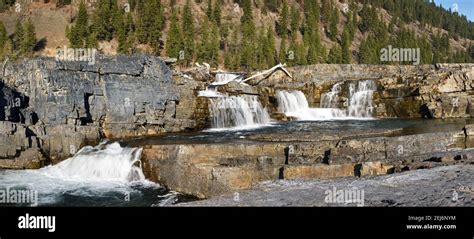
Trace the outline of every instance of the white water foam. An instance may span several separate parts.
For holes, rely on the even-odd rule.
[[[83,148],[74,156],[56,165],[46,167],[36,170],[6,170],[0,171],[0,184],[2,188],[16,188],[32,190],[37,190],[39,195],[40,204],[53,204],[61,200],[64,194],[80,196],[96,196],[100,198],[104,193],[113,192],[117,192],[124,196],[131,193],[137,193],[137,191],[130,186],[137,185],[156,188],[158,185],[146,180],[142,171],[141,166],[140,157],[142,152],[142,148],[135,148],[121,147],[119,143],[114,143],[108,144],[104,142],[95,147],[87,146]]]
[[[218,92],[217,88],[230,82],[234,81],[238,82],[242,79],[241,75],[225,73],[217,73],[215,81],[208,86],[205,91],[199,91],[199,96],[210,98],[209,108],[211,116],[211,129],[206,131],[238,130],[253,129],[268,125],[271,120],[267,111],[258,100],[257,96],[246,95],[240,96],[231,96]]]
[[[215,86],[228,84],[229,82],[234,81],[238,81],[241,79],[241,75],[225,73],[217,73],[216,76],[215,80],[211,85]]]
[[[248,95],[244,96],[228,96],[221,98],[210,99],[211,126],[215,129],[248,129],[257,128],[269,124],[270,118],[267,111],[260,103],[257,96],[251,96]]]
[[[372,116],[374,107],[373,104],[373,93],[376,89],[376,84],[372,81],[360,81],[356,83],[350,83],[349,88],[349,98],[348,107],[345,109],[338,108],[338,99],[342,89],[342,84],[340,83],[334,85],[330,92],[321,95],[321,108],[310,108],[307,100],[304,94],[299,91],[277,91],[278,110],[288,116],[297,118],[299,120],[309,121],[324,120],[347,120],[351,119],[362,120],[373,119]]]

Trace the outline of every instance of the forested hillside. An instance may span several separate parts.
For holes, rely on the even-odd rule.
[[[425,64],[448,62],[474,62],[474,23],[457,13],[446,10],[426,0],[294,0],[101,0],[76,3],[69,0],[59,0],[54,3],[54,12],[72,8],[70,22],[64,28],[64,35],[59,37],[66,37],[70,48],[96,48],[107,54],[130,54],[145,52],[166,57],[177,58],[179,66],[186,67],[196,62],[208,62],[211,66],[235,70],[251,70],[268,68],[280,62],[290,65],[302,65],[320,63],[408,64],[412,62],[385,62],[380,60],[380,49],[390,46],[398,48],[419,48],[421,55],[420,63]],[[42,49],[48,46],[48,39],[38,40],[35,35],[35,22],[29,14],[17,18],[15,30],[9,32],[0,21],[0,47],[2,57],[9,56],[13,58],[44,54]],[[16,5],[15,0],[0,0],[0,10],[13,13]],[[33,8],[39,4],[24,6]]]

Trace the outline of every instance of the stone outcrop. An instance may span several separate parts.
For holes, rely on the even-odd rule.
[[[183,82],[178,75],[174,77],[170,68],[159,58],[141,55],[109,57],[99,56],[94,65],[90,65],[86,62],[64,62],[49,58],[41,58],[25,61],[7,66],[0,87],[0,157],[0,168],[37,168],[43,163],[31,163],[48,159],[54,162],[69,157],[86,144],[95,144],[103,138],[110,139],[158,135],[170,132],[181,132],[205,126],[207,105],[197,98],[195,90],[205,84],[197,82]],[[30,158],[32,162],[25,163],[20,160],[26,157]]]

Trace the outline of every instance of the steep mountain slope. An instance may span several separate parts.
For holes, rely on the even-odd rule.
[[[425,0],[400,1],[386,0],[320,0],[316,1],[292,0],[138,0],[127,1],[123,0],[86,1],[88,39],[78,40],[81,44],[71,43],[71,36],[75,37],[74,31],[66,37],[67,29],[73,29],[79,18],[79,3],[74,1],[72,5],[63,0],[24,4],[20,1],[21,11],[17,11],[17,4],[11,1],[2,0],[6,6],[0,15],[0,19],[4,24],[11,39],[14,39],[16,21],[30,19],[35,27],[37,38],[44,46],[35,48],[36,54],[54,56],[57,48],[62,48],[66,45],[77,47],[92,46],[81,42],[98,42],[91,44],[106,54],[147,52],[159,55],[179,58],[182,67],[189,66],[194,62],[209,62],[214,67],[233,69],[259,69],[268,67],[278,62],[285,62],[290,65],[321,63],[386,63],[378,60],[380,48],[385,48],[390,45],[401,48],[421,48],[422,63],[449,62],[472,62],[474,58],[473,40],[474,24],[463,17],[439,8]],[[116,19],[120,19],[120,27],[116,27]],[[103,33],[101,26],[110,26]],[[176,14],[174,25],[172,15],[175,10]],[[121,30],[121,26],[129,26],[125,30]],[[185,24],[186,18],[193,20]],[[131,20],[127,23],[128,14]],[[121,8],[130,12],[120,11]]]

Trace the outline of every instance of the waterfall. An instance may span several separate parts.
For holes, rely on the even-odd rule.
[[[360,118],[368,118],[372,117],[373,113],[373,94],[376,89],[376,85],[373,81],[368,80],[362,81],[357,82],[357,86],[354,82],[349,85],[350,99],[349,97],[348,115],[349,117]]]
[[[236,81],[240,79],[241,79],[241,75],[225,73],[217,73],[216,76],[215,80],[211,85],[215,86],[220,85],[224,85],[232,81]]]
[[[271,121],[267,111],[260,103],[257,96],[226,96],[226,97],[210,99],[210,104],[211,122],[213,128],[252,128],[267,124]]]
[[[278,110],[287,114],[298,114],[299,112],[306,111],[309,109],[309,105],[304,94],[302,92],[298,91],[294,91],[290,92],[286,91],[281,91],[277,92],[277,98],[279,101],[279,105]]]
[[[218,87],[219,86],[227,84],[232,81],[237,81],[242,78],[242,76],[237,74],[220,73],[216,73],[215,81],[210,84],[210,85],[206,87],[206,90],[200,91],[197,95],[201,97],[214,98],[221,97],[225,97],[225,95],[217,91]]]
[[[158,185],[146,180],[142,170],[140,158],[142,152],[142,148],[121,147],[119,143],[108,143],[104,142],[95,147],[85,146],[72,157],[54,165],[34,170],[0,170],[0,189],[25,190],[37,192],[38,205],[95,205],[99,206],[110,205],[126,205],[144,200],[154,203],[160,200],[154,199],[147,199],[143,192],[158,194],[162,188]],[[123,199],[130,194],[130,203]]]
[[[307,100],[304,94],[300,91],[277,91],[278,110],[288,116],[297,118],[299,120],[304,120],[308,121],[317,120],[328,120],[336,118],[337,116],[341,114],[339,109],[323,108],[310,108]]]
[[[199,91],[198,95],[199,97],[214,98],[224,97],[225,95],[217,91],[217,86],[208,86],[206,89],[206,90]]]
[[[342,83],[338,83],[334,85],[333,85],[330,92],[325,93],[321,94],[321,98],[320,107],[323,108],[337,108],[338,106],[338,96],[341,91],[342,86],[341,88]]]
[[[339,108],[339,95],[342,91],[342,83],[338,83],[333,86],[330,92],[325,93],[321,95],[320,108],[310,108],[307,100],[304,94],[299,91],[277,91],[278,110],[288,116],[297,118],[299,120],[326,120],[349,119],[368,119],[372,118],[374,106],[373,103],[373,93],[376,89],[376,85],[373,81],[367,80],[349,84],[348,101],[347,108]]]
[[[209,108],[211,119],[211,125],[213,129],[238,129],[255,128],[270,123],[270,118],[268,112],[260,103],[257,96],[250,95],[236,96],[230,96],[217,91],[217,87],[228,83],[232,81],[239,81],[242,77],[242,75],[225,73],[217,73],[215,81],[208,86],[205,91],[199,91],[199,96],[210,98]]]
[[[102,143],[95,147],[89,146],[85,146],[74,156],[56,165],[40,169],[41,172],[51,177],[65,179],[94,180],[115,180],[127,182],[128,181],[138,181],[145,180],[145,177],[142,171],[140,158],[142,152],[142,148],[133,148],[121,147],[119,143],[115,142],[116,143],[108,144]]]

